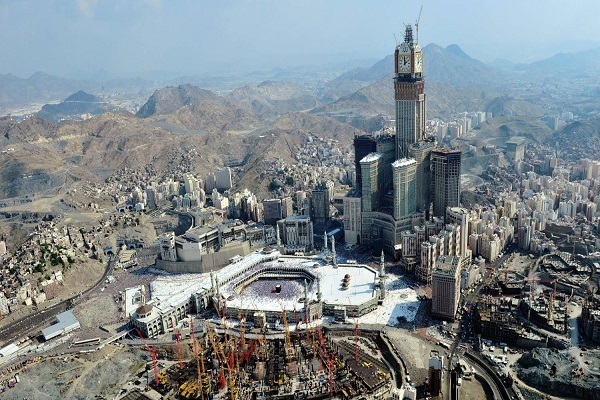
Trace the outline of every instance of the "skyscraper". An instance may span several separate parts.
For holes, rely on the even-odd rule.
[[[283,218],[282,205],[281,199],[267,199],[263,201],[263,209],[264,223],[270,225],[275,225],[277,221]]]
[[[425,133],[426,111],[423,72],[423,56],[420,46],[413,39],[412,25],[406,25],[404,41],[397,46],[395,52],[395,74],[394,78],[395,100],[396,130],[396,159],[408,158],[408,146],[424,138]]]
[[[366,156],[371,153],[376,151],[376,138],[371,135],[362,135],[358,136],[355,136],[353,144],[354,146],[355,158],[356,182],[356,186],[359,191],[362,190],[362,178],[360,161]]]
[[[380,166],[382,155],[378,153],[370,153],[360,161],[362,180],[362,210],[368,212],[377,210],[379,206],[381,193],[380,194],[380,189],[382,186],[382,169]]]
[[[432,281],[431,285],[432,291],[432,315],[445,319],[453,320],[456,314],[458,308],[460,293],[460,270],[461,258],[457,257],[441,255],[436,262],[436,267],[432,274]]]
[[[326,182],[322,182],[313,189],[311,195],[311,216],[316,228],[321,229],[325,229],[330,215],[329,211],[330,201],[330,190]]]
[[[413,159],[405,159],[397,160],[392,164],[393,174],[394,213],[394,218],[397,220],[408,216],[416,212],[416,180],[417,162]]]
[[[431,152],[435,145],[435,141],[432,139],[425,139],[409,145],[409,157],[415,159],[417,164],[416,179],[416,208],[418,212],[429,212],[431,186]]]
[[[431,178],[433,202],[433,215],[446,218],[446,211],[447,207],[459,207],[460,198],[461,149],[436,149],[431,152]]]
[[[215,177],[215,181],[216,188],[220,191],[229,190],[232,186],[232,175],[231,170],[228,166],[224,168],[220,169],[216,172]]]

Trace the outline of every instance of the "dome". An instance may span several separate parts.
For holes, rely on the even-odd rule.
[[[134,312],[138,315],[146,315],[152,312],[153,306],[148,304],[146,304],[141,306]]]

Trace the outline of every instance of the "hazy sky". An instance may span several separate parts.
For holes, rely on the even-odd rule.
[[[63,76],[84,76],[102,70],[130,76],[153,71],[170,71],[176,73],[195,73],[251,69],[268,69],[281,66],[317,64],[366,58],[382,58],[394,50],[393,34],[402,37],[403,23],[414,23],[422,4],[423,10],[420,26],[420,44],[425,45],[431,42],[444,46],[455,42],[473,57],[486,61],[499,57],[525,61],[600,45],[600,0],[418,0],[256,0],[250,1],[230,0],[0,0],[0,73],[12,73],[23,78],[39,70]]]

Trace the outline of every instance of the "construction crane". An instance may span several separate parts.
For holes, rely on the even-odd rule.
[[[348,299],[351,310],[352,315],[354,318],[355,325],[354,326],[354,343],[355,347],[354,352],[355,352],[354,356],[357,363],[359,362],[359,341],[358,334],[359,326],[358,319],[356,316],[356,312],[354,308],[352,306],[350,296]]]
[[[245,317],[243,317],[241,313],[241,309],[238,309],[238,319],[239,323],[240,339],[240,347],[243,351],[245,348],[245,325],[246,321]]]
[[[205,393],[207,396],[210,392],[210,384],[209,380],[205,377],[204,354],[200,343],[198,343],[196,339],[193,321],[193,316],[190,319],[190,327],[192,339],[192,345],[197,366],[197,378],[198,384],[202,386],[201,392],[201,396],[202,400],[205,398]]]
[[[181,339],[181,334],[180,330],[175,332],[176,342],[176,346],[178,361],[179,369],[183,369],[184,368],[184,364],[182,358]]]
[[[321,347],[322,361],[326,367],[328,371],[329,385],[329,392],[330,396],[333,396],[334,388],[334,378],[333,371],[335,364],[334,359],[333,361],[333,356],[328,354],[327,348],[321,329],[317,325],[317,332],[319,340]]]
[[[137,329],[135,329],[143,344],[146,350],[147,350],[151,357],[154,376],[155,387],[159,387],[158,367],[157,362],[158,354],[157,356],[156,346],[153,345],[152,347],[148,346],[141,332],[136,328]]]
[[[299,340],[299,333],[298,316],[297,312],[296,305],[294,305],[293,312],[294,312],[295,326],[295,338],[297,344]]]
[[[239,390],[236,385],[235,379],[238,371],[236,371],[233,357],[227,357],[224,352],[222,346],[218,346],[215,340],[213,332],[207,320],[206,323],[206,327],[210,342],[213,348],[214,354],[218,359],[220,366],[219,379],[220,381],[225,378],[224,371],[228,373],[225,381],[227,388],[229,400],[233,400],[237,399]]]
[[[282,319],[284,327],[285,341],[285,350],[287,362],[289,363],[291,362],[294,355],[294,349],[291,343],[289,328],[285,308],[282,308]]]
[[[423,6],[422,5],[417,19],[415,23],[416,35],[416,41],[418,44],[419,40],[419,24],[423,8]]]

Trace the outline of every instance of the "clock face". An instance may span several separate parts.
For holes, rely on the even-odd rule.
[[[420,53],[416,55],[415,60],[415,72],[422,72],[423,66],[423,55]]]
[[[399,71],[403,72],[407,72],[410,71],[410,67],[411,63],[410,58],[408,55],[405,55],[400,57],[399,56],[398,65],[399,63],[398,67]]]

